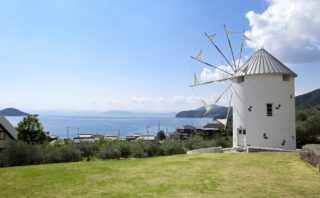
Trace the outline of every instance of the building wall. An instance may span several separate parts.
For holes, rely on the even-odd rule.
[[[0,149],[6,148],[6,146],[7,142],[11,139],[8,135],[8,134],[4,132],[4,139],[0,139]]]
[[[295,104],[294,77],[292,76],[289,81],[283,81],[283,75],[279,74],[265,74],[263,75],[259,75],[245,76],[243,83],[237,83],[235,78],[232,82],[232,89],[233,95],[232,99],[233,113],[233,146],[235,147],[244,142],[245,145],[274,148],[287,149],[296,149],[295,114]],[[269,117],[267,116],[266,103],[273,103],[273,116]],[[238,134],[238,128],[246,129],[246,133],[245,137]],[[276,108],[280,103],[281,107],[277,110]],[[247,109],[251,107],[251,112]],[[264,137],[264,133],[266,134],[266,138]],[[281,144],[285,141],[284,145]]]

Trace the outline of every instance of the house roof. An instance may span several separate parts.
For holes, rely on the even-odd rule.
[[[212,122],[214,123],[209,123],[204,126],[203,125],[203,129],[218,129],[224,127],[224,125],[223,124],[216,122]]]
[[[295,77],[298,75],[295,73],[268,52],[265,49],[261,48],[252,55],[240,68],[233,76],[233,77],[237,77],[249,75],[264,74],[287,74],[291,75]]]
[[[178,127],[177,129],[186,130],[195,130],[197,129],[193,126],[189,125],[183,125],[182,127]]]
[[[16,140],[17,138],[17,132],[16,130],[8,120],[2,115],[0,115],[0,123],[2,127],[3,127],[10,137]]]

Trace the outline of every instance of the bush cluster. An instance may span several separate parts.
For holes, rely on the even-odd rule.
[[[48,144],[30,144],[20,141],[12,141],[9,143],[7,148],[0,152],[0,166],[14,166],[38,164],[66,162],[75,162],[83,159],[89,161],[93,158],[98,158],[104,160],[118,159],[131,157],[138,158],[161,156],[180,154],[185,154],[187,150],[219,146],[226,147],[231,145],[231,138],[223,136],[218,136],[211,140],[203,140],[203,137],[195,136],[185,140],[179,140],[169,139],[161,141],[114,141],[102,140],[98,142],[90,142],[77,144],[67,141],[59,141],[52,145]]]
[[[308,144],[320,144],[320,105],[318,105],[318,106],[300,109],[297,111],[296,116],[296,132],[297,144],[297,148],[301,148],[303,145]]]
[[[9,141],[7,148],[2,150],[0,154],[0,166],[12,166],[29,165],[49,163],[69,162],[73,162],[81,160],[81,154],[79,150],[72,144],[59,147],[49,145],[41,144],[43,145],[37,144],[28,144],[24,142],[20,141],[14,142],[16,141]]]

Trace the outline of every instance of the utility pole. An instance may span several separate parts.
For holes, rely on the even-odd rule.
[[[121,134],[120,133],[120,129],[118,129],[118,135],[119,139]]]
[[[69,139],[69,127],[67,125],[67,139]]]
[[[158,133],[160,130],[160,122],[158,120]]]

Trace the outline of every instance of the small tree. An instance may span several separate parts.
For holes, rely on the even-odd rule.
[[[19,122],[17,128],[16,128],[18,132],[18,139],[28,143],[29,144],[43,143],[45,141],[46,137],[45,131],[43,126],[39,120],[37,115],[29,115],[25,117],[24,117],[22,121]]]
[[[161,141],[166,139],[166,136],[163,130],[160,130],[157,134],[157,139]]]
[[[89,160],[90,162],[91,157],[93,157],[97,152],[99,148],[99,145],[97,143],[93,142],[83,142],[79,144],[78,143],[78,148],[80,149],[82,157],[86,157],[88,162]]]

